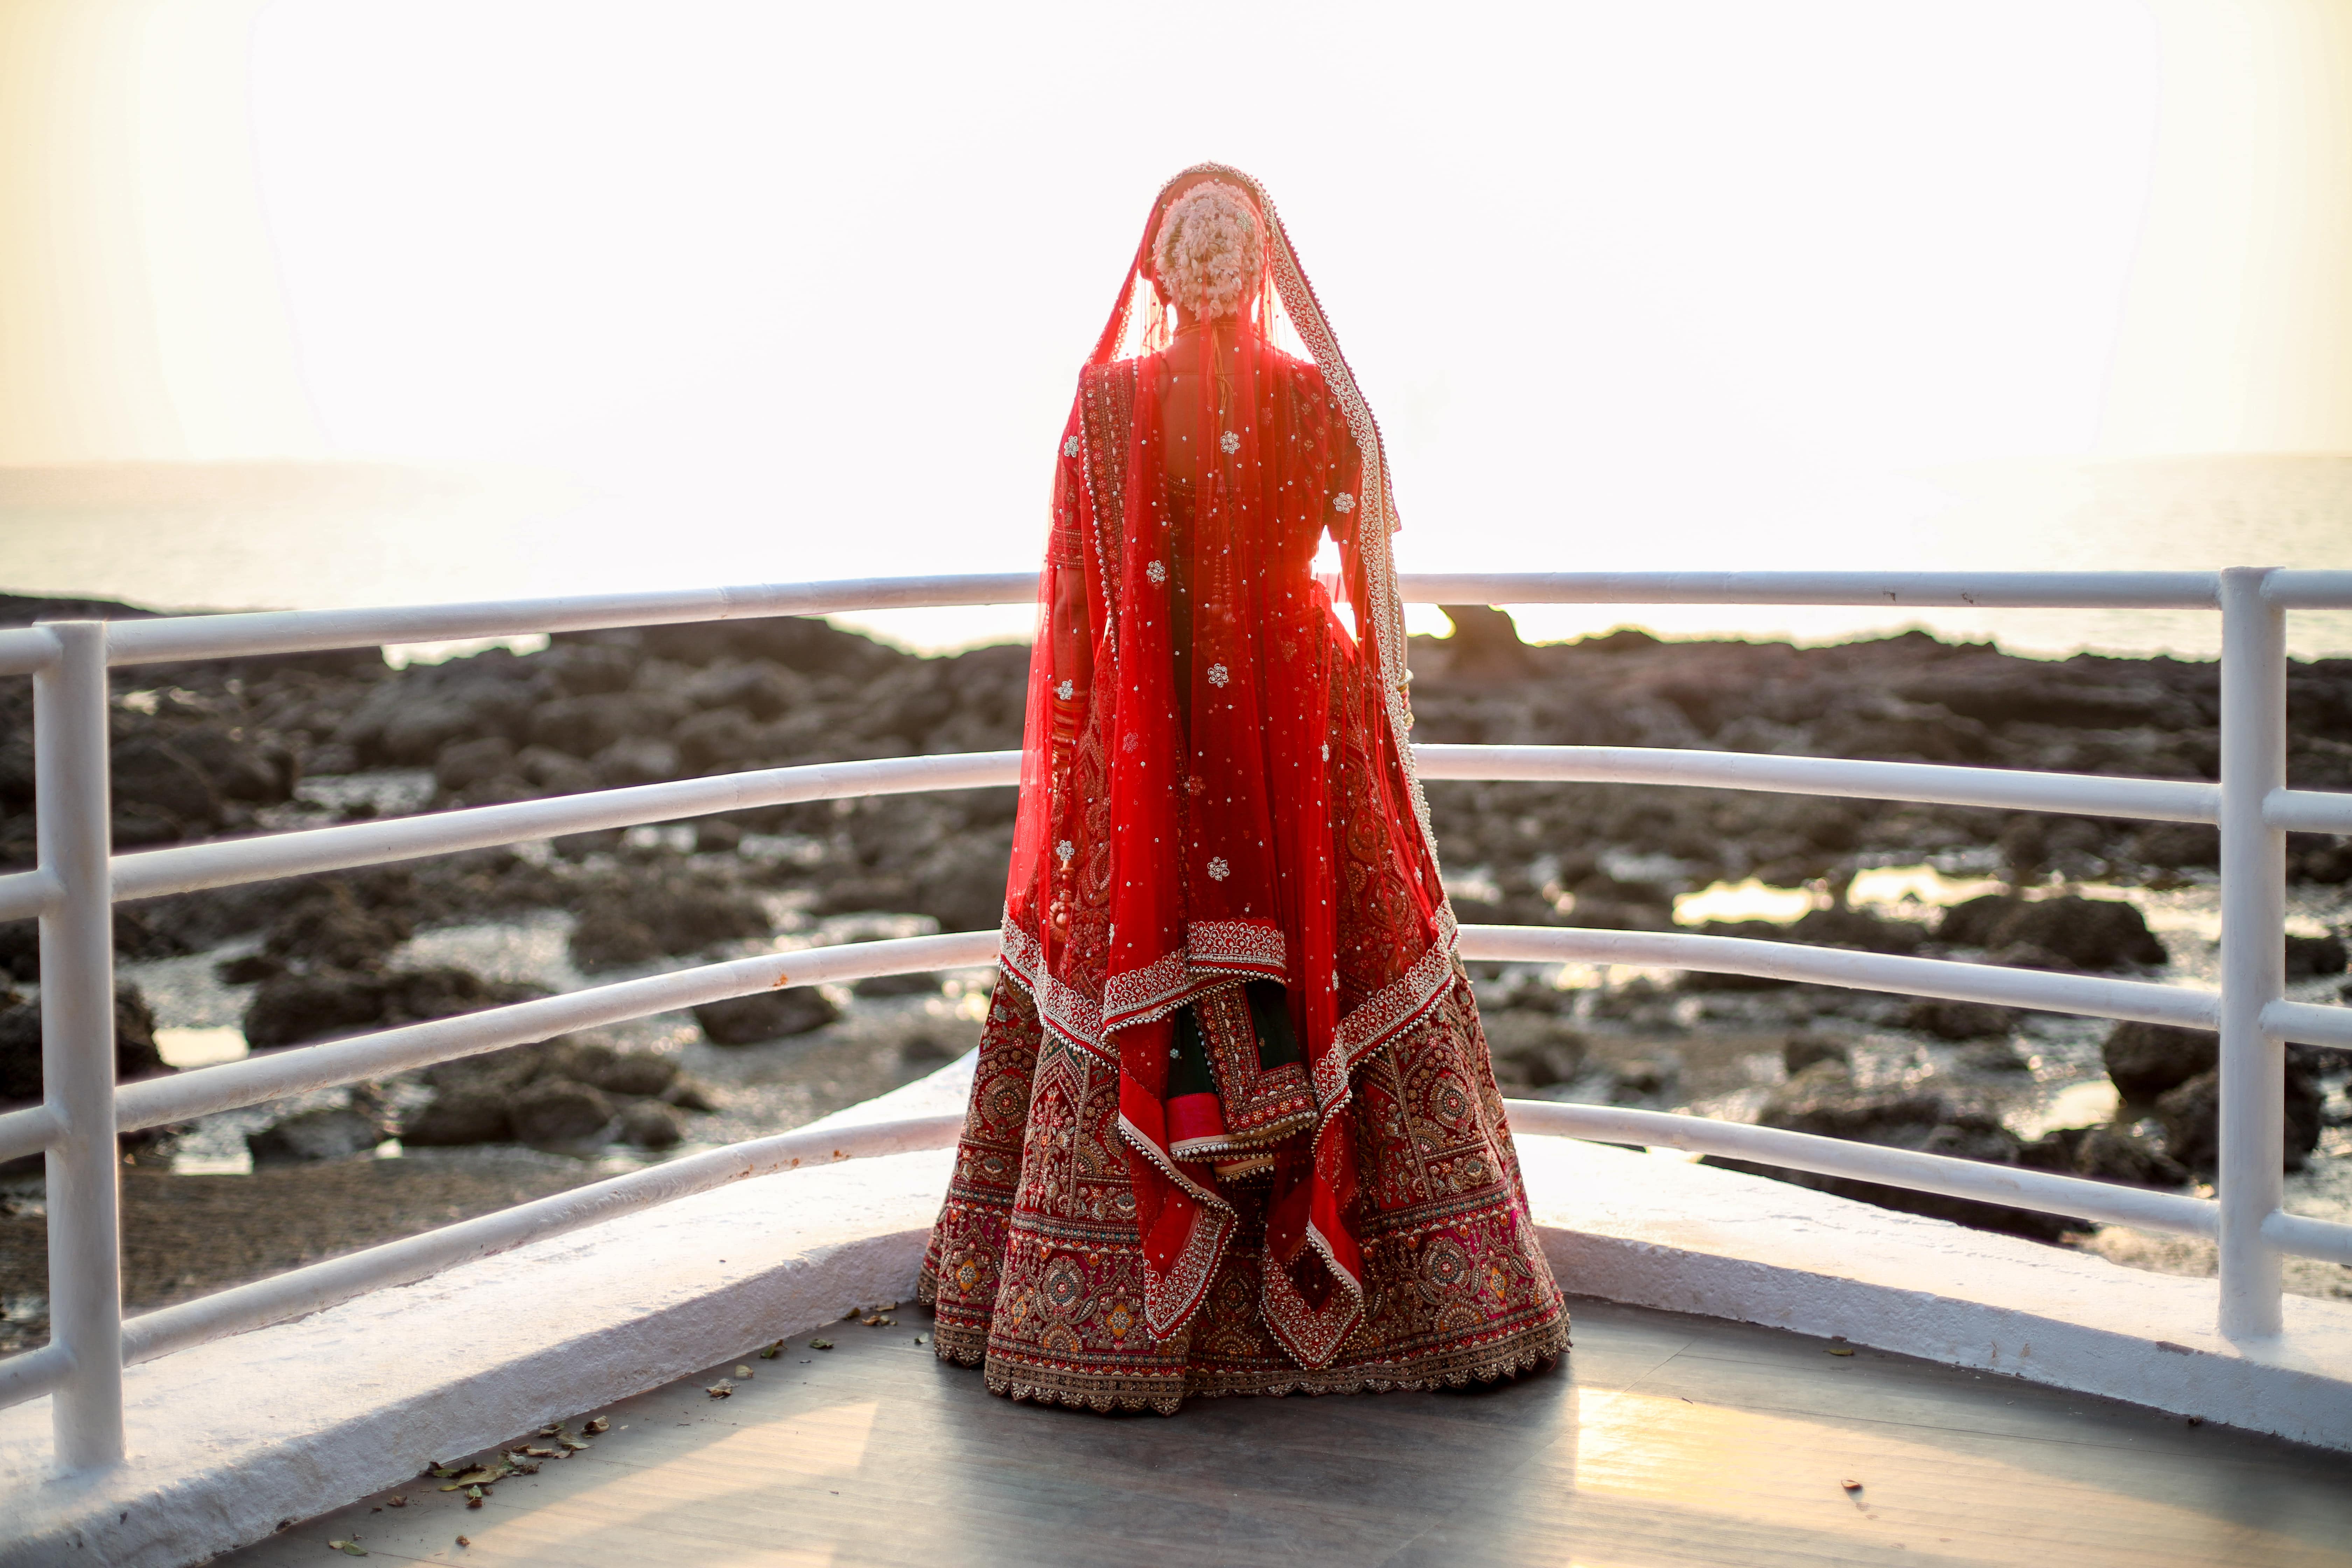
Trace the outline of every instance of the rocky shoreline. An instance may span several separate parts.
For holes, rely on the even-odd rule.
[[[777,619],[562,636],[533,654],[501,649],[394,671],[373,649],[118,671],[114,696],[115,838],[123,848],[803,763],[1018,747],[1028,651],[1013,646],[922,658],[813,620]],[[127,972],[200,963],[256,1050],[497,1005],[551,988],[816,940],[996,925],[1014,792],[992,789],[784,806],[126,905],[117,945]],[[1690,930],[2153,978],[2195,973],[2197,945],[2146,918],[2209,904],[2218,837],[2210,828],[1728,791],[1436,782],[1427,791],[1463,920]],[[2111,1179],[2175,1186],[2210,1175],[2210,1043],[1983,1008],[1696,974],[1570,973],[1479,965],[1476,976],[1508,1091],[1666,1107]],[[1499,611],[1460,608],[1453,637],[1413,640],[1417,741],[1670,746],[2210,779],[2218,759],[2216,668],[2170,658],[2028,659],[1915,633],[1824,647],[1657,640],[1630,629],[1567,645],[1522,646]],[[730,1126],[727,1061],[785,1062],[793,1041],[857,1037],[882,1066],[849,1078],[885,1088],[962,1049],[977,1025],[932,976],[725,1003],[666,1027],[528,1046],[297,1108],[246,1140],[254,1164],[324,1168],[397,1138],[408,1150],[537,1147],[586,1159],[694,1145]],[[2352,843],[2297,834],[2288,852],[2299,927],[2284,933],[2303,1000],[2334,999],[2352,895]],[[2351,787],[2352,659],[2291,667],[2289,778],[2302,787]],[[30,921],[0,925],[0,974],[26,991],[0,1017],[0,1102],[37,1095],[37,946]],[[2349,1152],[2343,1054],[2301,1049],[2290,1072],[2290,1147],[2330,1168]],[[32,860],[29,683],[0,682],[0,868]],[[419,956],[448,932],[517,929],[562,932],[561,956],[508,973]],[[153,1033],[193,1022],[126,991],[121,1068],[127,1078],[165,1069]],[[1877,1189],[1856,1195],[2053,1238],[2067,1228],[2042,1217]],[[2100,1079],[2114,1091],[2095,1120],[2021,1131],[2022,1109]],[[127,606],[0,596],[0,625],[73,614],[141,615]],[[11,1260],[0,1293],[37,1291],[33,1273]],[[1907,901],[1873,896],[1895,868],[1911,879]],[[150,1166],[173,1156],[169,1133],[131,1152]],[[1776,919],[1738,914],[1737,894],[1772,902]]]

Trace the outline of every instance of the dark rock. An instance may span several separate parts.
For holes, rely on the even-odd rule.
[[[1824,909],[1809,911],[1788,930],[1790,940],[1809,944],[1832,946],[1882,953],[1906,954],[1916,952],[1926,936],[1923,929],[1907,921],[1884,919],[1862,910],[1847,909]]]
[[[2155,1186],[2181,1186],[2189,1178],[2189,1171],[2179,1163],[2126,1131],[2110,1126],[2088,1129],[2074,1151],[2073,1168],[2077,1174],[2096,1179]]]
[[[588,1085],[559,1079],[534,1082],[519,1091],[511,1100],[510,1117],[515,1139],[529,1143],[572,1143],[597,1136],[612,1122],[615,1112],[612,1101],[600,1090]]]
[[[653,1150],[668,1149],[684,1139],[684,1129],[676,1110],[657,1100],[648,1100],[635,1102],[622,1110],[618,1131],[622,1140],[635,1146]]]
[[[568,938],[568,950],[574,963],[583,971],[593,972],[639,965],[664,957],[663,946],[646,924],[622,909],[593,908],[580,918]]]
[[[622,647],[582,641],[564,641],[551,644],[536,661],[540,673],[549,678],[562,693],[573,696],[604,694],[629,689],[636,678],[638,661],[629,649]]]
[[[203,836],[219,826],[224,819],[225,803],[215,785],[193,759],[164,741],[149,735],[135,735],[112,748],[112,785],[116,816],[115,837],[119,844],[152,843],[171,838]]]
[[[640,1097],[658,1097],[667,1092],[679,1077],[679,1068],[674,1060],[649,1051],[621,1052],[595,1079],[596,1085],[611,1093]]]
[[[1818,1035],[1801,1033],[1790,1037],[1783,1042],[1782,1058],[1784,1070],[1792,1079],[1816,1064],[1824,1061],[1832,1062],[1843,1068],[1851,1066],[1851,1055],[1848,1047],[1841,1042]]]
[[[1758,1118],[1762,1125],[2002,1164],[2018,1164],[2022,1145],[1990,1109],[1928,1090],[1859,1090],[1843,1072],[1819,1067],[1784,1087],[1769,1100]],[[2046,1240],[2085,1227],[2084,1222],[2028,1210],[1710,1156],[1705,1163],[1766,1175],[1885,1207]]]
[[[1620,1063],[1613,1070],[1617,1100],[1629,1097],[1638,1100],[1654,1099],[1664,1094],[1677,1079],[1680,1068],[1673,1063],[1651,1058],[1638,1058]]]
[[[2006,1040],[1994,1039],[1977,1042],[1965,1048],[1959,1055],[1958,1063],[1964,1070],[1996,1073],[2023,1073],[2031,1071],[2031,1064]]]
[[[397,908],[364,908],[349,882],[332,881],[318,885],[304,894],[271,926],[261,952],[269,960],[315,967],[362,970],[383,967],[393,950],[414,935],[414,924]]]
[[[691,1112],[713,1112],[719,1108],[707,1087],[697,1081],[681,1074],[660,1097],[664,1102]]]
[[[356,1108],[334,1108],[299,1112],[245,1137],[247,1149],[255,1165],[294,1163],[345,1159],[366,1155],[392,1133],[380,1119]]]
[[[42,1016],[38,1000],[9,1005],[0,1012],[0,1100],[38,1100],[44,1096],[41,1054]],[[116,1080],[125,1081],[169,1071],[155,1046],[153,1016],[136,984],[119,981],[115,992],[114,1043]]]
[[[1482,681],[1517,679],[1533,673],[1535,667],[1508,612],[1488,605],[1451,605],[1439,606],[1452,624],[1452,635],[1446,640],[1446,675],[1449,679]]]
[[[689,869],[668,862],[631,867],[593,882],[574,898],[575,906],[583,910],[583,924],[602,910],[625,916],[645,928],[662,954],[686,955],[728,942],[762,938],[772,934],[772,922],[760,900],[720,871]]]
[[[940,990],[940,977],[936,973],[918,973],[900,974],[872,976],[856,981],[852,988],[855,994],[863,997],[876,997],[929,994]]]
[[[615,741],[596,754],[591,765],[597,784],[606,787],[622,787],[666,782],[681,776],[681,761],[677,747],[665,739],[628,735]]]
[[[740,709],[752,719],[765,722],[781,717],[787,710],[809,701],[813,688],[807,678],[772,661],[762,659],[741,663],[720,664],[698,674],[686,682],[684,695],[698,709]]]
[[[254,984],[285,973],[288,966],[282,960],[262,952],[254,952],[222,961],[215,965],[215,977],[225,984],[240,985]]]
[[[2346,973],[2347,951],[2344,942],[2336,936],[2306,937],[2290,934],[2284,937],[2284,976],[2289,982]]]
[[[749,1045],[803,1034],[830,1024],[840,1016],[839,1010],[814,987],[793,987],[702,1005],[692,1011],[711,1043],[725,1046]]]
[[[2130,857],[2145,865],[2166,869],[2218,868],[2220,863],[2218,829],[2200,824],[2160,823],[2143,827],[2131,841]]]
[[[260,805],[276,805],[291,798],[299,769],[290,751],[274,735],[254,732],[224,722],[174,725],[167,733],[171,745],[202,772],[223,799]]]
[[[459,792],[517,771],[517,752],[512,742],[503,735],[490,735],[454,741],[442,749],[434,763],[435,782],[444,791]]]
[[[2108,1125],[2052,1130],[2020,1150],[2020,1163],[2029,1168],[2142,1186],[2176,1187],[2188,1182],[2189,1172],[2127,1130]]]
[[[695,823],[695,848],[698,853],[732,853],[740,847],[745,830],[741,825],[723,817],[703,817]]]
[[[680,762],[687,770],[697,774],[753,765],[769,760],[772,751],[766,732],[743,710],[730,707],[700,711],[680,722],[670,736]]]
[[[595,855],[614,853],[622,847],[625,840],[624,829],[616,828],[589,830],[574,834],[557,836],[550,841],[551,847],[558,857],[570,861],[583,861]]]
[[[2138,909],[2119,900],[2093,900],[2070,893],[2034,900],[1994,893],[1947,909],[1937,930],[1937,940],[1954,945],[1994,950],[2033,949],[2051,955],[2063,964],[2095,972],[2127,965],[2161,965],[2169,960],[2162,942],[2149,931]]]
[[[515,767],[530,783],[552,795],[584,793],[603,786],[597,771],[586,763],[547,746],[526,746],[515,756]]]
[[[527,999],[543,994],[534,986],[487,981],[470,972],[454,967],[435,967],[406,971],[363,973],[329,969],[283,974],[263,982],[248,1004],[243,1025],[249,1046],[260,1049],[359,1032],[379,1025],[387,1026],[453,1016]]]
[[[1583,1070],[1588,1048],[1584,1037],[1556,1014],[1511,1008],[1486,1012],[1481,1018],[1497,1082],[1507,1088],[1540,1089],[1572,1080]]]
[[[558,698],[541,704],[530,716],[528,734],[531,742],[583,759],[592,758],[625,736],[656,734],[666,730],[670,716],[665,705],[637,691]]]
[[[2109,1077],[2125,1100],[2136,1103],[2149,1102],[2191,1079],[2214,1069],[2218,1062],[2219,1037],[2213,1032],[2125,1020],[2113,1026],[2102,1047],[2103,1059]]]
[[[1912,1003],[1905,1016],[1905,1027],[1948,1041],[1964,1041],[2007,1035],[2015,1026],[2020,1015],[2015,1009],[1966,1001],[1919,997]]]
[[[2175,1162],[2203,1175],[2215,1172],[2219,1159],[2218,1120],[2220,1088],[2217,1069],[2203,1072],[2163,1094],[2156,1100],[2156,1112],[2167,1133],[2166,1153]],[[2317,1143],[2321,1124],[2322,1093],[2308,1075],[2291,1066],[2284,1070],[2284,1169],[2291,1173],[2302,1170]]]
[[[410,1113],[403,1124],[399,1135],[404,1144],[421,1147],[458,1146],[507,1141],[514,1136],[509,1092],[498,1088],[449,1087],[438,1090],[430,1103]]]

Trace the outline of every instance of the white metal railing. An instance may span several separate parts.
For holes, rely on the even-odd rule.
[[[111,907],[117,901],[768,805],[1018,782],[1018,753],[993,752],[792,767],[113,856],[109,846],[108,668],[139,663],[716,619],[1026,600],[1034,577],[1005,573],[402,608],[56,623],[0,633],[0,674],[30,673],[35,680],[38,868],[0,878],[0,919],[41,919],[44,1103],[0,1116],[0,1158],[47,1151],[52,1342],[0,1363],[0,1405],[51,1393],[57,1458],[69,1471],[121,1459],[123,1366],[307,1311],[526,1242],[736,1180],[814,1161],[941,1146],[956,1137],[956,1116],[777,1136],[711,1151],[123,1321],[115,1134],[767,988],[987,963],[997,951],[994,932],[906,939],[740,959],[116,1086],[113,1080]],[[2352,1010],[2283,1000],[2284,831],[2352,833],[2352,795],[2284,787],[2284,610],[2352,605],[2352,573],[2244,568],[2220,573],[2029,574],[1691,573],[1407,576],[1412,602],[2207,607],[2222,614],[2222,779],[2218,784],[1933,765],[1633,748],[1428,745],[1415,748],[1423,777],[1697,785],[2217,824],[2221,833],[2223,963],[2219,991],[1684,933],[1465,926],[1465,958],[1667,965],[2220,1029],[2221,1179],[2217,1201],[1706,1119],[1609,1107],[1510,1101],[1521,1131],[1681,1148],[2039,1210],[2218,1238],[2221,1332],[2257,1341],[2281,1332],[2280,1257],[2288,1252],[2352,1262],[2352,1227],[2283,1212],[2283,1041],[2352,1044]]]

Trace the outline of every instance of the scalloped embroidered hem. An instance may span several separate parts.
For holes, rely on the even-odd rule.
[[[1528,1326],[1498,1343],[1462,1346],[1407,1362],[1341,1363],[1318,1372],[1287,1367],[1255,1373],[1227,1368],[1192,1368],[1183,1378],[1089,1373],[1076,1369],[1006,1363],[1003,1357],[974,1355],[972,1346],[936,1339],[939,1358],[961,1366],[981,1365],[988,1392],[1012,1400],[1101,1413],[1144,1412],[1173,1415],[1186,1399],[1252,1396],[1270,1397],[1465,1389],[1529,1376],[1554,1366],[1570,1352],[1570,1321],[1564,1310],[1559,1317]]]

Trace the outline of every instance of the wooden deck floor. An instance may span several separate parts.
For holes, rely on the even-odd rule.
[[[381,1496],[217,1561],[239,1568],[323,1564],[343,1539],[381,1561],[563,1568],[1023,1564],[1703,1564],[1809,1568],[1825,1564],[2352,1565],[2352,1458],[1868,1350],[1848,1357],[1801,1336],[1586,1300],[1576,1304],[1575,1352],[1564,1372],[1489,1394],[1197,1402],[1177,1417],[1105,1417],[1008,1404],[913,1342],[928,1314],[901,1309],[896,1328],[837,1327],[830,1352],[792,1346],[719,1401],[689,1381],[610,1407],[614,1431],[581,1456],[500,1483],[478,1510],[423,1481],[394,1509]]]

